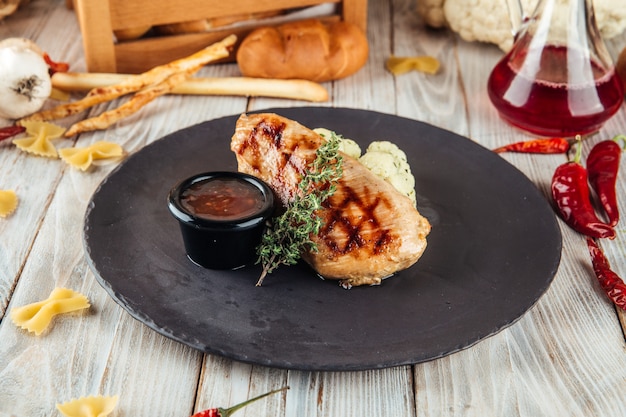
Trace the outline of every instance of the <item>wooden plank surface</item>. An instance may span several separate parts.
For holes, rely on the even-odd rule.
[[[509,328],[465,350],[437,360],[413,366],[360,372],[310,372],[282,370],[241,363],[199,352],[161,336],[129,316],[100,288],[82,255],[82,220],[89,198],[114,165],[106,165],[86,174],[66,167],[60,161],[31,157],[5,144],[0,144],[0,189],[15,188],[20,198],[20,208],[9,218],[0,221],[0,416],[56,416],[55,404],[75,397],[98,394],[120,394],[120,401],[113,416],[188,416],[199,409],[231,405],[257,394],[289,384],[290,391],[254,404],[236,414],[243,417],[264,415],[298,417],[385,415],[402,416],[587,416],[610,417],[626,415],[626,353],[623,326],[626,317],[609,303],[593,277],[583,238],[561,223],[563,234],[562,261],[552,286],[531,310]],[[371,51],[367,66],[350,78],[326,84],[333,98],[322,106],[363,108],[418,119],[468,137],[488,148],[529,137],[503,124],[487,99],[485,89],[488,74],[502,54],[495,46],[463,42],[449,31],[425,29],[415,11],[414,0],[370,1],[368,31]],[[100,140],[116,141],[131,153],[169,133],[203,121],[252,109],[311,105],[303,102],[262,98],[164,96],[106,131],[82,135],[78,140],[82,146]],[[23,36],[34,39],[57,60],[70,62],[75,71],[85,70],[78,23],[62,0],[36,0],[0,25],[0,37]],[[86,312],[57,317],[49,331],[38,337],[16,328],[7,315],[11,308],[46,298],[55,286],[67,286],[87,294],[93,306]],[[504,154],[504,158],[523,172],[547,195],[553,169],[567,157]],[[434,76],[415,73],[394,77],[384,69],[384,60],[392,54],[408,56],[426,54],[435,56],[442,61],[442,71]],[[622,222],[616,240],[601,242],[617,272],[626,277],[626,231]],[[603,138],[626,132],[626,111],[623,107],[601,132],[584,143],[584,151]],[[205,76],[235,76],[239,73],[234,63],[203,68]],[[621,204],[626,204],[626,171],[621,170],[618,186]],[[626,45],[626,33],[608,43],[614,55]],[[97,112],[118,106],[123,99],[93,109]],[[76,146],[69,139],[61,147]]]

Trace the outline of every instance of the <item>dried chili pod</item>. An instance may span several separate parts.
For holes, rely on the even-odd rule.
[[[509,144],[493,149],[493,152],[498,153],[510,152],[523,153],[552,154],[558,154],[567,153],[571,146],[570,141],[565,138],[559,137],[549,138],[535,139]]]
[[[586,168],[580,164],[581,150],[580,138],[578,140],[578,147],[574,159],[559,166],[555,171],[552,178],[551,187],[552,196],[559,213],[565,222],[575,230],[589,237],[615,239],[616,233],[613,227],[601,221],[596,215],[591,201]]]
[[[69,70],[69,64],[65,62],[61,62],[53,61],[47,53],[43,53],[43,57],[45,62],[48,64],[49,68],[50,75],[53,75],[54,73],[61,72],[68,72]]]
[[[240,403],[228,408],[213,408],[202,411],[192,415],[191,417],[229,417],[235,412],[244,407],[255,401],[273,394],[289,389],[289,387],[287,386],[282,388],[271,391],[248,400],[244,402]]]
[[[14,125],[10,126],[2,127],[0,129],[0,141],[7,139],[16,135],[22,133],[26,130],[25,127],[18,125]]]
[[[620,135],[610,140],[605,140],[594,145],[587,158],[587,166],[589,181],[592,187],[596,193],[606,214],[610,225],[615,227],[619,220],[619,213],[616,194],[616,182],[623,148],[620,144],[626,145],[626,136]]]
[[[611,268],[608,260],[602,250],[601,250],[593,239],[587,237],[587,244],[591,256],[594,272],[602,288],[613,303],[621,309],[626,310],[626,284]]]

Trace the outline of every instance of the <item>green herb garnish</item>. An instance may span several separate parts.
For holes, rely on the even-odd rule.
[[[324,222],[314,213],[321,208],[323,202],[334,193],[336,188],[335,184],[342,176],[342,157],[338,154],[340,138],[333,132],[324,144],[317,149],[316,158],[310,165],[298,185],[299,191],[293,201],[286,207],[286,211],[279,216],[271,220],[262,237],[261,242],[257,249],[259,257],[258,261],[263,267],[262,273],[256,285],[261,286],[265,277],[281,265],[293,265],[297,263],[303,251],[317,251],[317,245],[311,239],[311,234],[317,234]]]

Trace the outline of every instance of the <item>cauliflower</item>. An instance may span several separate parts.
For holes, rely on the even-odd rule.
[[[448,26],[462,38],[467,41],[478,41],[492,43],[498,45],[502,50],[507,51],[511,48],[513,41],[513,34],[506,0],[418,0],[417,10],[427,25],[438,28]],[[626,30],[626,2],[622,1],[618,2],[611,0],[594,0],[594,7],[597,23],[603,37],[607,39],[619,35]],[[520,0],[525,14],[529,15],[537,4],[537,0]],[[565,3],[569,0],[557,0],[557,5]]]
[[[392,142],[386,141],[377,141],[371,143],[364,154],[359,159],[360,162],[376,175],[392,184],[398,191],[407,196],[416,204],[415,184],[415,180],[407,160],[406,154]]]

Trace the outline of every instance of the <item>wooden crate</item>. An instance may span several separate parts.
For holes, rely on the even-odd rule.
[[[191,54],[233,33],[237,34],[240,40],[253,29],[253,26],[189,34],[147,37],[129,41],[115,41],[114,31],[125,30],[140,27],[177,23],[193,20],[226,17],[244,13],[260,13],[318,5],[324,3],[336,3],[337,13],[323,19],[341,19],[356,24],[365,32],[367,17],[367,0],[243,0],[221,1],[193,0],[68,0],[68,5],[75,9],[81,30],[86,61],[88,72],[99,72],[138,73],[153,67]]]

